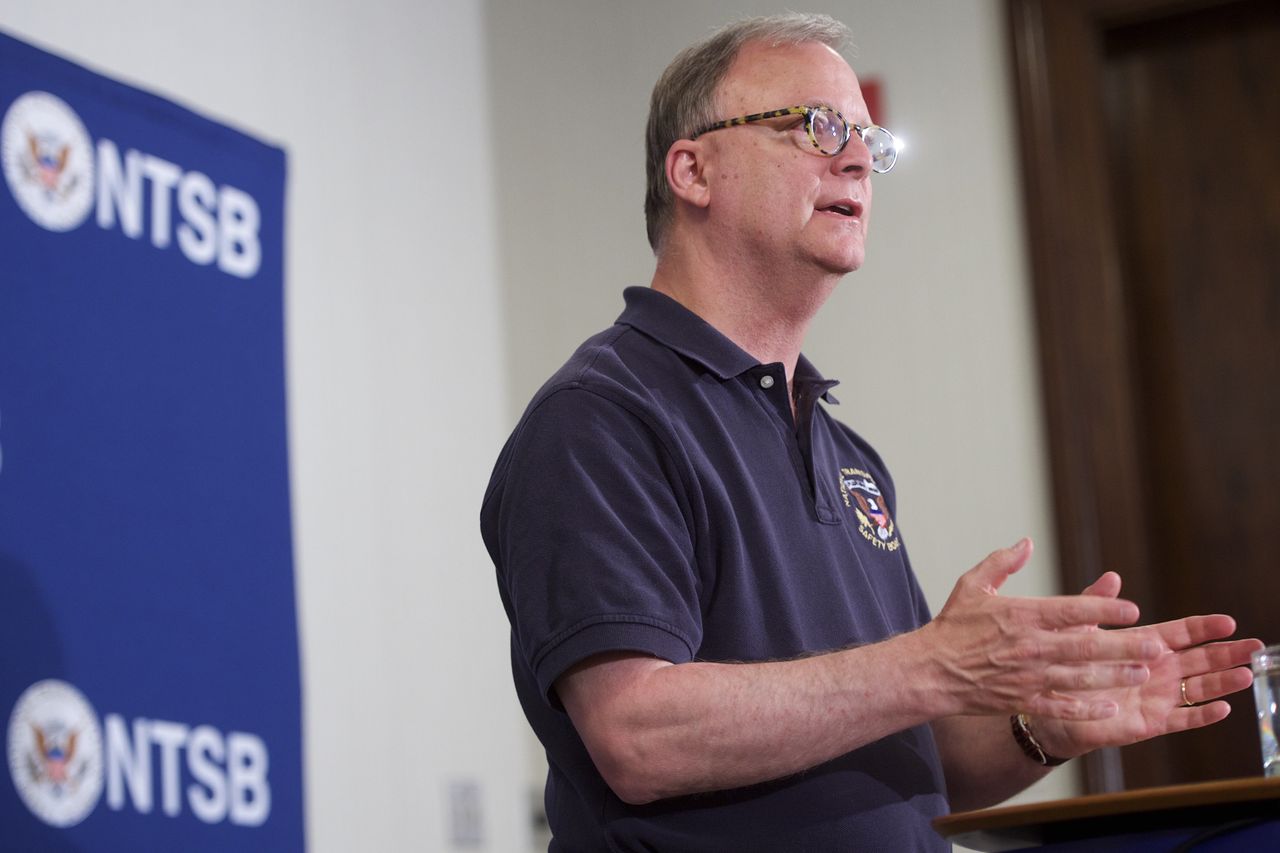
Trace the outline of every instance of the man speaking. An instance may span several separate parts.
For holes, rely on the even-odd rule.
[[[862,265],[874,175],[892,169],[898,152],[891,132],[872,124],[855,75],[838,52],[848,30],[826,16],[789,14],[734,23],[677,56],[654,87],[646,135],[648,235],[658,262],[649,288],[629,288],[616,324],[586,341],[535,396],[498,459],[483,505],[481,523],[511,626],[513,672],[520,701],[549,758],[546,804],[554,851],[946,850],[929,821],[940,814],[998,803],[1078,754],[1218,722],[1230,711],[1220,697],[1250,685],[1247,662],[1256,640],[1225,641],[1235,628],[1228,615],[1196,616],[1160,625],[1104,631],[1137,623],[1138,607],[1119,598],[1120,577],[1107,572],[1079,596],[1016,598],[999,595],[1001,584],[1031,558],[1030,540],[995,552],[962,576],[938,615],[931,619],[896,526],[894,482],[874,449],[828,413],[833,385],[800,352],[808,325],[842,278]]]

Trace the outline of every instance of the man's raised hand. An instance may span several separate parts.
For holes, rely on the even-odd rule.
[[[949,714],[1004,714],[1024,711],[1040,717],[1067,720],[1104,720],[1115,716],[1121,708],[1119,697],[1149,680],[1149,664],[1168,650],[1160,635],[1145,631],[1095,631],[1096,626],[1131,626],[1140,618],[1136,604],[1107,594],[1113,585],[1118,593],[1118,578],[1085,595],[1030,598],[1000,596],[999,590],[1007,579],[1026,564],[1033,550],[1029,539],[1024,539],[1011,548],[996,551],[960,578],[947,602],[934,620],[917,633],[926,644],[927,674],[939,692],[940,701]]]
[[[1223,697],[1251,686],[1252,674],[1246,666],[1253,652],[1264,645],[1257,639],[1226,640],[1236,629],[1234,618],[1221,614],[1191,616],[1155,625],[1129,628],[1109,633],[1144,636],[1161,644],[1162,652],[1149,662],[1150,678],[1138,685],[1094,691],[1086,701],[1107,701],[1116,703],[1117,713],[1110,718],[1087,721],[1040,719],[1033,724],[1043,746],[1054,755],[1072,757],[1101,747],[1126,745],[1170,733],[1203,727],[1224,720],[1232,710]],[[1115,581],[1101,579],[1086,589],[1086,594],[1115,596],[1119,589],[1119,577],[1109,573]]]

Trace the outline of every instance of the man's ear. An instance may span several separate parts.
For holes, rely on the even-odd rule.
[[[710,203],[710,189],[707,178],[707,151],[703,144],[695,140],[681,139],[674,142],[668,150],[665,162],[666,177],[674,196],[698,208],[706,208]]]

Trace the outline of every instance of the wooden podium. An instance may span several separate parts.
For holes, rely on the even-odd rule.
[[[981,851],[1037,850],[1041,853],[1098,853],[1102,851],[1173,851],[1182,849],[1199,851],[1280,851],[1280,778],[1259,777],[1144,789],[953,814],[934,820],[934,828],[951,842]]]

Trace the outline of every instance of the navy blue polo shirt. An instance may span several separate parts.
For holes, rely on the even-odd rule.
[[[894,518],[894,487],[879,457],[865,441],[827,414],[831,386],[802,356],[797,366],[798,418],[793,420],[783,364],[761,364],[679,303],[649,288],[628,288],[625,310],[614,326],[586,341],[534,397],[498,459],[482,508],[481,523],[511,627],[512,662],[517,694],[550,762],[545,800],[556,851],[947,850],[928,822],[947,811],[942,772],[929,726],[910,728],[792,777],[748,787],[631,806],[618,799],[604,783],[553,690],[556,679],[577,662],[607,651],[636,651],[671,661],[747,662],[784,659],[872,642],[918,627],[930,618]]]

